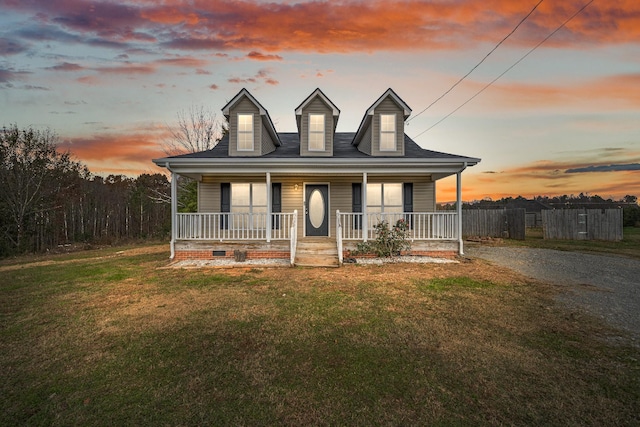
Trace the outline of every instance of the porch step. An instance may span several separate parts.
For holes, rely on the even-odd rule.
[[[305,240],[298,240],[296,252],[295,265],[300,266],[329,267],[339,267],[339,262],[337,248],[337,244],[335,240],[321,239],[303,239]]]

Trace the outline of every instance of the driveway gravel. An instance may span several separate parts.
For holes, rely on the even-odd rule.
[[[635,345],[640,345],[640,260],[622,257],[532,248],[497,247],[469,245],[465,247],[465,255],[483,259],[514,270],[526,276],[545,282],[560,286],[559,300],[574,308],[582,309],[605,320],[611,325],[628,332]]]

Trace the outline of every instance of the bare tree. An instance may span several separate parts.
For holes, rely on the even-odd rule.
[[[25,236],[34,230],[34,225],[43,213],[59,207],[60,198],[71,184],[75,177],[85,176],[89,173],[84,166],[72,159],[70,153],[61,153],[56,150],[57,137],[55,133],[48,129],[41,131],[30,128],[22,130],[16,124],[0,129],[0,224],[2,224],[3,238],[10,242],[12,248],[19,250],[27,249],[24,244]]]
[[[181,109],[177,114],[178,123],[176,127],[168,126],[172,138],[165,141],[164,150],[167,155],[174,155],[198,152],[212,149],[218,142],[221,138],[224,130],[217,118],[216,114],[206,107],[193,105],[186,111]]]
[[[228,127],[225,123],[221,124],[216,115],[209,109],[201,105],[193,105],[186,111],[181,109],[177,114],[178,122],[177,127],[168,126],[171,138],[165,141],[164,150],[168,156],[205,151],[214,148],[227,131]],[[188,177],[178,175],[178,206],[181,211],[194,212],[197,206],[197,183]],[[170,201],[170,196],[158,193],[154,196],[156,200]]]

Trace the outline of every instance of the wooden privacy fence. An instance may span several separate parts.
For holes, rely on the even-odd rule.
[[[561,209],[557,210],[547,210],[542,212],[543,232],[543,238],[548,239],[587,240],[599,240],[618,241],[623,239],[623,213],[622,209]]]
[[[462,233],[464,237],[476,236],[481,237],[495,237],[525,240],[525,209],[463,209],[462,214]]]

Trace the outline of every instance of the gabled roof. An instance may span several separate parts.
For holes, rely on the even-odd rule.
[[[393,102],[397,104],[403,111],[403,115],[405,120],[409,117],[412,111],[410,107],[390,88],[389,88],[367,109],[353,140],[353,144],[357,146],[366,130],[371,124],[375,109],[387,98],[391,98]]]
[[[230,113],[230,109],[238,103],[241,99],[245,97],[257,107],[260,115],[267,120],[262,122],[277,146],[282,145],[277,132],[268,112],[251,94],[246,88],[242,88],[222,109],[222,112],[227,119],[229,119]]]
[[[310,94],[295,110],[295,115],[302,115],[302,109],[312,101],[315,97],[319,97],[332,111],[333,116],[339,116],[340,111],[331,100],[330,102],[329,98],[318,88],[316,88],[315,91]]]
[[[315,99],[318,98],[332,110],[332,114],[335,119],[333,122],[333,127],[334,133],[336,129],[340,111],[330,99],[318,88],[313,92],[295,109],[296,119],[296,123],[298,128],[298,132],[302,131],[301,130],[301,126],[302,110],[310,103]]]

